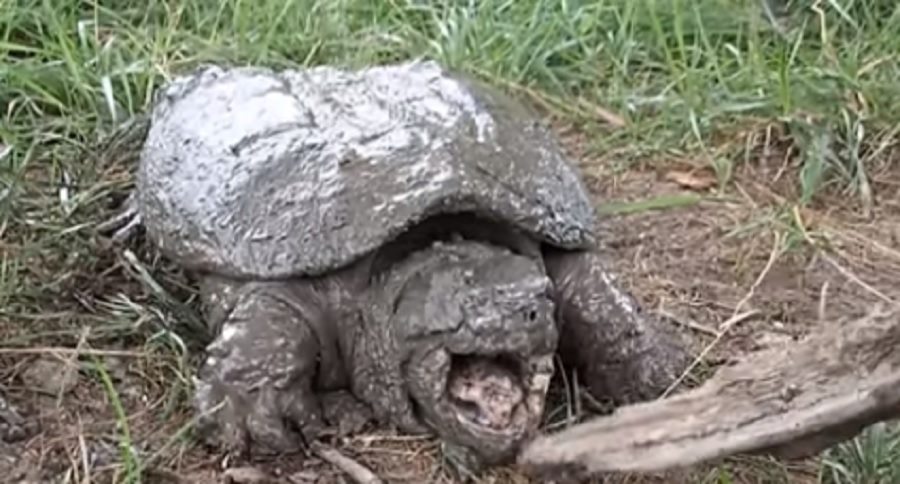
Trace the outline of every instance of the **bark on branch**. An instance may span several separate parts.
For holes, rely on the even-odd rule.
[[[519,463],[539,475],[558,474],[580,475],[626,472],[654,472],[707,462],[742,453],[766,453],[784,458],[809,456],[839,442],[853,437],[870,424],[900,416],[900,306],[880,307],[861,319],[837,321],[822,325],[818,333],[787,347],[755,353],[736,365],[723,368],[701,387],[670,398],[624,407],[611,415],[594,419],[554,434],[539,437],[524,448]]]

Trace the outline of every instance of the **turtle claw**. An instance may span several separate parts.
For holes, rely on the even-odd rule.
[[[300,451],[308,447],[309,441],[317,437],[321,427],[299,424],[296,429],[288,425],[290,421],[287,408],[294,407],[291,401],[296,401],[298,396],[303,397],[269,387],[260,391],[255,402],[251,407],[245,423],[248,436],[254,447],[261,448],[263,453],[292,453]]]
[[[130,238],[137,230],[141,226],[142,221],[137,204],[136,195],[132,191],[123,204],[122,209],[115,215],[97,224],[96,229],[101,233],[108,234],[113,242],[120,243]]]
[[[339,436],[347,436],[360,431],[374,419],[371,409],[346,391],[333,391],[319,395],[303,390],[303,385],[290,385],[286,387],[269,383],[249,390],[246,382],[226,381],[227,369],[247,365],[238,358],[229,360],[229,357],[209,359],[201,374],[201,379],[195,382],[198,389],[196,403],[203,414],[207,415],[201,426],[201,433],[207,441],[228,451],[244,456],[294,453],[308,450],[314,441],[330,428]],[[212,350],[217,354],[221,347]]]
[[[324,428],[315,396],[293,389],[278,389],[271,385],[251,390],[244,385],[226,383],[223,379],[214,374],[205,376],[195,383],[197,390],[195,404],[202,415],[198,427],[201,438],[211,445],[244,457],[266,455],[294,453],[306,450],[311,442],[320,435]],[[204,370],[216,374],[208,365]]]

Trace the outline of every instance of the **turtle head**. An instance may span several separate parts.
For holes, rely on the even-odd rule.
[[[430,249],[434,261],[408,281],[397,303],[393,319],[404,350],[404,377],[417,418],[440,436],[448,455],[469,468],[500,463],[514,457],[520,445],[534,434],[541,421],[558,338],[552,284],[540,262],[499,247],[475,242],[440,243]]]

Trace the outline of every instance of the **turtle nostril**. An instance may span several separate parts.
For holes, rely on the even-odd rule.
[[[537,315],[536,311],[533,310],[529,312],[528,317],[529,321],[533,322],[534,321],[536,320],[537,316]]]

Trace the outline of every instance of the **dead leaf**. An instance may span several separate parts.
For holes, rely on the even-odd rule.
[[[666,180],[677,184],[681,187],[696,190],[705,190],[714,186],[717,184],[717,179],[710,173],[706,171],[689,172],[683,171],[673,171],[668,172],[665,176]]]

